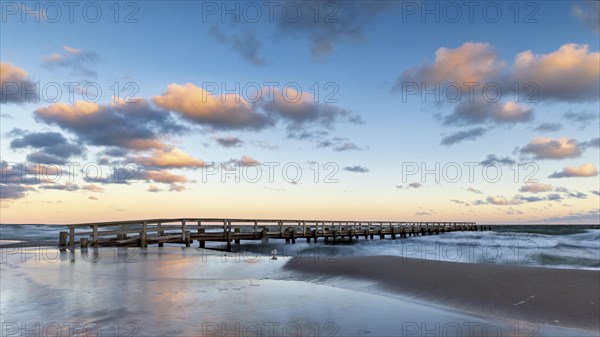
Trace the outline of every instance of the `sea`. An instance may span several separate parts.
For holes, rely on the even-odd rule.
[[[242,245],[234,246],[234,253],[238,259],[251,261],[261,256],[270,256],[275,249],[280,258],[288,259],[294,257],[320,259],[324,260],[338,256],[376,256],[385,255],[439,261],[488,264],[504,264],[556,268],[600,270],[600,224],[578,225],[566,225],[540,224],[538,225],[492,225],[490,231],[461,231],[393,240],[389,239],[366,239],[362,237],[351,242],[336,245],[326,244],[320,240],[317,245],[298,239],[296,245],[285,244],[284,240],[271,240],[267,243],[256,241],[242,241]],[[5,224],[0,226],[0,245],[24,242],[47,242],[58,241],[59,232],[67,230],[66,226],[56,225],[13,225]],[[222,243],[207,243],[207,248],[224,248]]]
[[[337,256],[368,255],[389,255],[417,259],[473,263],[522,265],[543,268],[600,269],[600,225],[515,225],[493,226],[491,231],[455,232],[393,240],[367,239],[363,238],[342,244],[308,243],[297,240],[296,244],[286,244],[284,240],[244,241],[231,252],[174,245],[146,248],[56,249],[59,233],[67,229],[63,225],[16,225],[0,224],[0,241],[5,247],[0,250],[0,298],[1,336],[236,336],[337,336],[403,336],[597,336],[598,332],[562,327],[560,323],[534,324],[511,318],[484,316],[390,294],[368,281],[332,279],[304,281],[285,271],[285,263],[294,257],[334,263]],[[207,248],[224,248],[221,243],[207,243]]]

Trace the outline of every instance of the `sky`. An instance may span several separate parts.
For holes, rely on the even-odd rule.
[[[69,223],[133,219],[182,217],[418,221],[476,221],[480,223],[600,223],[600,188],[600,2],[557,1],[535,2],[329,1],[101,1],[40,2],[2,1],[0,11],[0,154],[2,166],[0,186],[0,223]]]

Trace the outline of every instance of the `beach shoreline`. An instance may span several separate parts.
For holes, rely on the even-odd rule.
[[[321,281],[328,280],[351,279],[374,282],[381,291],[453,308],[463,312],[528,322],[538,324],[600,332],[600,271],[556,269],[507,265],[444,262],[391,256],[361,256],[343,257],[330,258],[327,263],[301,258],[292,259],[283,267],[286,271],[293,272],[298,279],[307,281],[314,280],[317,276]]]

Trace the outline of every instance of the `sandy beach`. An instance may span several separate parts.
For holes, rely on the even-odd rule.
[[[118,328],[120,335],[147,336],[412,336],[591,336],[596,336],[598,304],[589,303],[598,295],[598,285],[593,283],[598,272],[425,262],[388,257],[338,257],[336,263],[322,263],[283,256],[274,261],[265,255],[250,259],[238,254],[191,248],[172,247],[140,249],[118,249],[114,248],[62,251],[48,248],[1,249],[0,310],[4,322],[3,335],[16,336],[38,325],[43,335],[54,336],[49,331],[58,326],[65,336],[69,332],[112,335]],[[561,284],[567,284],[578,289],[553,290]],[[31,297],[38,299],[35,304],[22,300]],[[524,284],[512,282],[519,276]]]
[[[384,289],[402,295],[445,305],[469,312],[548,325],[578,328],[600,332],[600,271],[555,269],[502,265],[441,262],[388,256],[355,256],[330,258],[328,263],[317,263],[313,260],[305,259],[294,259],[286,264],[285,269],[300,273],[300,277],[310,279],[316,276],[331,278],[351,278],[375,282]]]

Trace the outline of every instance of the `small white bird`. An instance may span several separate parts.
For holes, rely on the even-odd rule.
[[[270,253],[272,254],[272,258],[271,259],[273,260],[277,260],[276,254],[277,256],[277,250],[275,249]]]

